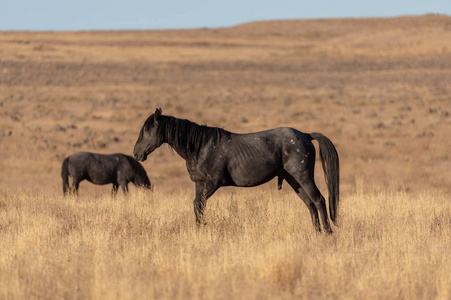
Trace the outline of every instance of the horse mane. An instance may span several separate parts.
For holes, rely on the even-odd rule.
[[[160,124],[159,134],[161,139],[173,147],[177,152],[185,154],[188,157],[192,159],[197,160],[200,151],[205,143],[212,142],[214,145],[219,143],[221,139],[230,137],[230,132],[218,127],[212,127],[204,125],[199,125],[191,121],[184,119],[180,119],[170,116],[161,116],[159,120]]]

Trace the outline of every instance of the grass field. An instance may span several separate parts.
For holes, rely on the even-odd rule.
[[[451,223],[449,198],[439,194],[421,194],[414,197],[404,192],[381,191],[377,192],[362,189],[363,184],[342,200],[340,225],[332,236],[317,234],[313,229],[308,211],[291,191],[265,191],[257,188],[220,192],[209,202],[207,214],[208,226],[199,228],[195,225],[190,194],[185,191],[175,191],[171,193],[134,191],[126,198],[120,195],[114,199],[107,194],[64,198],[58,194],[33,194],[26,191],[11,194],[2,190],[0,195],[1,213],[0,280],[2,284],[0,298],[53,298],[138,299],[161,298],[243,299],[324,298],[369,299],[449,299],[451,295]]]
[[[345,19],[256,22],[225,28],[162,31],[76,32],[0,32],[0,299],[67,298],[143,298],[234,298],[449,299],[451,295],[451,115],[451,18],[442,14],[380,19]],[[286,184],[281,192],[274,181],[253,189],[222,188],[208,201],[208,226],[197,228],[193,211],[194,188],[185,168],[185,161],[165,147],[159,148],[143,164],[155,189],[148,193],[132,188],[129,196],[110,197],[111,186],[95,186],[83,181],[79,197],[62,197],[60,171],[63,158],[77,151],[130,154],[144,120],[160,106],[165,114],[242,133],[286,126],[306,132],[321,132],[332,140],[340,156],[341,180],[340,225],[331,237],[315,233],[307,209]],[[326,197],[322,169],[317,163],[316,182]]]

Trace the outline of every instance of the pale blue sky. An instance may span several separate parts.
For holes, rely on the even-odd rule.
[[[192,0],[73,0],[69,1],[61,0],[0,0],[0,30],[110,30],[165,29],[215,27],[226,27],[252,21],[282,19],[297,19],[357,17],[388,17],[404,15],[419,15],[429,13],[437,13],[451,15],[451,0],[423,0],[419,1],[397,0],[334,0],[315,0],[311,1],[297,0],[278,0],[274,1],[262,0],[228,0],[224,1]]]

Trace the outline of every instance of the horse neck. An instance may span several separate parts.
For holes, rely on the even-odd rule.
[[[167,117],[162,123],[161,136],[164,142],[168,144],[171,148],[185,160],[196,159],[197,155],[199,152],[203,142],[206,140],[198,135],[202,133],[201,126],[188,120],[178,119],[174,117]]]
[[[146,174],[144,169],[139,165],[135,167],[135,174],[133,178],[133,184],[136,186],[150,184],[150,182]]]
[[[179,138],[179,129],[178,123],[181,120],[174,117],[164,116],[164,120],[160,120],[161,127],[160,132],[160,138],[162,139],[163,143],[167,143],[175,152],[185,160],[189,158],[189,156],[186,150],[186,145],[185,141]]]

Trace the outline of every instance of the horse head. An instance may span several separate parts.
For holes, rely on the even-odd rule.
[[[140,173],[136,175],[133,181],[133,182],[135,186],[147,189],[152,189],[151,183],[147,175],[144,170],[144,173]]]
[[[159,126],[159,120],[162,113],[162,108],[157,108],[155,113],[149,116],[142,127],[137,141],[136,141],[134,149],[134,156],[136,160],[141,161],[145,161],[148,155],[156,149],[162,145],[163,141],[159,134],[158,128]]]

